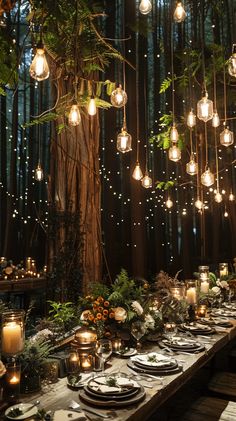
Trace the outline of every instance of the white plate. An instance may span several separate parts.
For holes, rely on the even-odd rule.
[[[10,407],[5,411],[5,415],[8,419],[15,420],[23,420],[27,418],[31,417],[37,414],[38,410],[37,406],[35,406],[30,410],[28,412],[27,409],[29,409],[32,405],[32,403],[19,403],[21,404],[16,404]],[[27,411],[25,414],[20,415],[16,417],[12,417],[11,418],[10,413],[12,409],[16,409],[18,408],[23,411]]]
[[[163,355],[159,353],[153,352],[149,353],[144,355],[140,354],[131,358],[131,360],[135,362],[135,361],[140,362],[144,365],[148,367],[158,367],[169,366],[175,361],[169,357]],[[151,361],[150,362],[149,357],[155,357],[157,361]]]
[[[131,348],[125,352],[115,351],[114,350],[114,354],[124,358],[127,357],[127,358],[133,356],[137,354],[137,350],[135,348]]]

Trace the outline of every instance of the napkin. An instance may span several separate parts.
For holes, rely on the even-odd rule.
[[[164,366],[168,366],[174,361],[168,357],[158,353],[150,353],[148,354],[143,355],[139,355],[132,357],[131,356],[131,360],[135,362],[136,361],[141,362],[146,365],[156,367]],[[149,357],[154,357],[154,355],[157,361],[149,361]]]
[[[117,377],[116,380],[117,386],[110,386],[106,384],[108,378],[104,377],[99,377],[89,382],[89,386],[96,390],[98,390],[105,394],[108,393],[116,392],[120,392],[122,390],[122,386],[124,389],[125,387],[140,388],[140,386],[136,381],[128,379],[128,378]]]
[[[72,410],[65,410],[61,409],[55,411],[53,417],[53,421],[69,421],[67,420],[76,421],[87,421],[88,419],[85,415],[83,411],[79,412],[76,412]]]

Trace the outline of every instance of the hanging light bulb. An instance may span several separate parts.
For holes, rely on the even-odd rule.
[[[167,200],[165,203],[166,207],[169,209],[173,207],[173,202],[170,198],[169,196]]]
[[[73,104],[71,107],[68,118],[68,121],[71,126],[75,126],[79,125],[81,121],[81,117],[78,105],[77,104]]]
[[[231,57],[229,58],[228,65],[228,71],[231,76],[236,77],[236,44],[233,44],[232,53]]]
[[[90,100],[88,106],[88,113],[91,117],[92,116],[96,115],[97,110],[96,105],[95,99],[93,95],[90,98]]]
[[[141,0],[139,7],[140,13],[144,15],[149,14],[152,9],[152,4],[150,0]]]
[[[200,210],[203,209],[204,206],[202,201],[198,198],[195,202],[195,207]]]
[[[136,165],[132,174],[132,176],[135,180],[139,181],[143,178],[143,174],[141,170],[139,162],[137,160]]]
[[[179,135],[176,127],[174,123],[172,127],[171,126],[170,135],[170,140],[173,142],[177,142],[179,137]]]
[[[226,219],[229,215],[227,211],[228,210],[225,210],[224,215],[224,216]]]
[[[234,142],[234,133],[232,131],[231,132],[227,126],[220,134],[220,141],[221,145],[226,146],[226,147],[232,145]]]
[[[214,113],[213,111],[212,123],[212,127],[217,128],[220,124],[220,119],[217,111],[215,111]]]
[[[119,108],[123,107],[127,102],[127,96],[126,92],[122,89],[122,85],[119,85],[119,87],[115,89],[112,93],[110,98],[111,102],[111,103],[114,107]]]
[[[42,43],[39,43],[36,48],[36,53],[34,58],[30,66],[30,76],[38,81],[40,81],[44,80],[48,78],[50,73],[49,68],[45,54],[45,52],[44,47]]]
[[[183,22],[184,21],[186,17],[186,13],[182,4],[182,2],[177,2],[176,9],[175,9],[173,17],[176,22],[179,23]]]
[[[214,175],[210,170],[210,168],[207,168],[205,172],[201,175],[201,182],[204,186],[208,187],[212,185],[213,183],[214,185]]]
[[[121,132],[118,134],[117,139],[117,150],[123,153],[124,153],[128,152],[132,150],[131,143],[132,145],[132,138],[130,134],[126,131],[126,127],[124,128],[122,128]]]
[[[233,193],[231,192],[229,196],[229,201],[234,201],[235,197]]]
[[[223,198],[220,192],[218,190],[217,193],[215,195],[215,200],[217,203],[221,203],[223,199]]]
[[[40,162],[39,162],[35,170],[35,180],[40,181],[44,180],[43,179],[43,170],[41,166]]]
[[[191,128],[195,126],[196,124],[196,116],[193,111],[192,109],[188,114],[187,119],[187,126]]]
[[[196,175],[198,172],[198,165],[196,161],[195,161],[193,157],[192,156],[190,160],[186,165],[186,172],[190,175]]]
[[[181,158],[181,151],[177,145],[176,144],[172,144],[172,145],[169,149],[168,155],[170,160],[176,162],[180,160]]]
[[[197,115],[199,119],[204,121],[205,122],[209,121],[213,116],[213,103],[212,101],[208,99],[208,94],[206,91],[205,94],[202,98],[202,99],[198,101],[197,106]]]
[[[144,188],[151,188],[152,186],[152,179],[149,175],[147,170],[145,173],[145,175],[142,179],[141,183]]]

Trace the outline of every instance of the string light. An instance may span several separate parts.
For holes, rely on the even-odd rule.
[[[215,195],[215,199],[214,197],[215,201],[215,202],[220,203],[221,203],[223,199],[222,195],[218,190],[216,194]]]
[[[227,218],[228,218],[229,215],[226,209],[225,208],[224,217]]]
[[[190,175],[196,175],[198,172],[198,165],[196,161],[195,161],[193,157],[192,156],[192,160],[191,158],[190,160],[186,165],[186,172]]]
[[[68,121],[71,126],[75,126],[79,125],[81,121],[81,117],[79,108],[77,104],[75,103],[76,104],[72,104],[68,117]]]
[[[215,111],[214,113],[213,111],[212,123],[212,127],[217,128],[220,124],[220,119],[217,111]]]
[[[220,141],[221,145],[226,146],[226,147],[232,145],[234,142],[234,133],[232,131],[231,132],[227,126],[220,134]]]
[[[35,180],[39,181],[39,182],[43,180],[43,170],[41,166],[40,162],[39,162],[35,170]]]
[[[122,85],[120,84],[118,88],[115,89],[112,93],[110,98],[111,102],[112,105],[117,108],[121,108],[125,105],[126,105],[128,99],[127,96],[126,92],[122,89]]]
[[[210,168],[207,168],[201,176],[201,182],[204,186],[209,187],[213,184],[214,184],[214,175],[210,170]]]
[[[45,52],[44,47],[42,43],[38,43],[35,56],[30,66],[30,76],[36,80],[38,81],[42,81],[48,78],[50,73],[49,68],[45,54]]]
[[[165,203],[166,207],[169,209],[173,207],[173,202],[170,198],[169,196]]]
[[[179,137],[179,135],[176,127],[174,123],[172,127],[171,126],[170,135],[170,140],[173,142],[177,142]]]
[[[175,144],[171,144],[173,145],[169,148],[168,155],[169,159],[174,162],[178,162],[181,158],[181,151],[177,145]]]
[[[88,106],[88,113],[91,117],[92,116],[96,115],[97,112],[96,101],[93,95],[90,98]]]
[[[123,127],[120,133],[118,134],[117,139],[117,150],[123,153],[124,153],[128,152],[132,150],[132,138],[130,134],[126,131],[126,127]]]
[[[205,122],[206,122],[212,119],[213,117],[213,103],[212,101],[208,99],[208,94],[206,91],[203,95],[202,99],[198,101],[197,106],[197,115],[199,119]]]
[[[147,171],[146,170],[145,175],[142,179],[141,183],[143,187],[147,189],[152,187],[152,179],[149,175]]]
[[[233,44],[232,50],[232,54],[230,58],[229,57],[228,66],[228,71],[231,76],[236,77],[236,44]]]
[[[235,197],[233,193],[232,194],[232,190],[229,196],[229,201],[234,201]]]
[[[132,175],[132,176],[135,180],[139,181],[143,178],[143,174],[141,169],[140,166],[139,162],[137,161],[133,172]]]
[[[204,207],[204,205],[202,201],[198,198],[197,199],[195,202],[195,207],[200,210],[202,210]]]
[[[187,125],[189,128],[193,128],[196,124],[196,116],[194,112],[193,111],[192,109],[188,114],[187,119]]]
[[[176,22],[179,23],[183,22],[184,21],[186,17],[186,13],[182,4],[182,2],[177,2],[177,3],[174,13],[173,17]]]
[[[141,0],[139,7],[140,13],[144,15],[145,15],[151,12],[152,8],[152,4],[150,0]]]

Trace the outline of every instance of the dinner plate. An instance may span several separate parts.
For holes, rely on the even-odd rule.
[[[89,390],[98,395],[101,396],[107,395],[108,396],[112,395],[115,396],[126,396],[130,394],[135,389],[140,389],[140,385],[134,380],[131,380],[126,377],[118,376],[117,375],[116,380],[119,386],[118,387],[123,385],[123,389],[117,390],[113,390],[118,388],[116,386],[112,387],[109,388],[106,383],[104,379],[108,378],[108,379],[112,377],[108,375],[106,376],[102,375],[96,377],[88,382],[87,386]],[[100,387],[107,388],[106,392],[105,392],[101,390],[100,391],[99,386],[100,384]],[[125,387],[126,383],[129,386]]]
[[[175,361],[174,361],[170,358],[163,355],[159,353],[153,352],[143,355],[139,355],[132,357],[132,361],[138,364],[148,368],[154,368],[152,369],[159,368],[157,369],[165,368],[173,366],[173,362],[175,365]],[[152,359],[154,360],[152,362],[151,358]]]
[[[148,368],[144,368],[146,369],[137,366],[135,363],[130,360],[130,361],[127,362],[127,366],[134,371],[135,371],[138,373],[142,373],[155,375],[159,376],[172,375],[178,373],[182,371],[182,367],[178,365],[176,366],[178,367],[169,369],[161,370],[155,370]]]
[[[38,410],[37,406],[34,406],[34,407],[29,410],[27,410],[31,407],[32,407],[32,403],[18,403],[20,404],[16,404],[6,409],[8,410],[5,411],[5,415],[8,419],[15,420],[23,420],[33,416],[37,414]],[[23,414],[18,416],[11,416],[11,411],[16,410],[18,409],[26,413]]]
[[[196,343],[190,346],[186,346],[176,345],[177,344],[167,342],[163,340],[162,342],[159,342],[160,347],[164,348],[166,346],[172,350],[175,351],[185,351],[190,353],[193,352],[193,353],[197,352],[201,352],[205,350],[205,347],[201,344],[196,342]]]
[[[186,325],[182,325],[181,327],[180,325],[178,329],[183,332],[189,331],[190,332],[195,335],[199,335],[197,334],[204,335],[210,335],[216,332],[215,331],[215,330],[210,327],[211,326],[206,326],[202,325],[202,327],[195,327],[191,325],[191,326]]]
[[[87,394],[98,399],[108,400],[115,399],[113,400],[128,399],[132,397],[130,396],[134,396],[139,393],[140,389],[140,387],[131,389],[125,394],[120,394],[106,393],[104,394],[98,393],[94,390],[89,387],[90,386],[85,386],[84,389]]]
[[[137,361],[133,361],[135,365],[141,368],[146,369],[152,370],[154,372],[158,371],[158,373],[168,370],[169,371],[177,368],[178,367],[178,363],[176,362],[170,363],[168,366],[166,365],[156,367],[144,365],[141,363]]]
[[[124,358],[128,358],[137,354],[137,350],[134,348],[129,348],[128,350],[124,351],[113,351],[113,353],[117,356]]]
[[[137,404],[145,398],[146,394],[143,386],[140,386],[140,390],[137,395],[130,397],[129,399],[117,400],[112,399],[108,400],[104,400],[90,396],[91,395],[87,394],[85,390],[80,391],[79,394],[80,399],[85,402],[90,404],[91,405],[99,407],[119,408]]]
[[[188,348],[189,349],[193,349],[197,348],[202,345],[201,344],[197,342],[189,340],[187,340],[183,339],[170,341],[166,339],[164,339],[163,338],[162,343],[169,347],[174,347],[184,349]]]

